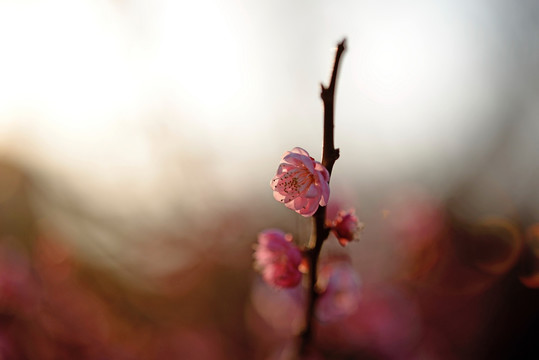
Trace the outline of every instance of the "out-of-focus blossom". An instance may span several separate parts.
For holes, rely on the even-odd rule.
[[[331,229],[337,238],[340,244],[344,246],[349,242],[358,239],[358,235],[360,231],[364,229],[364,223],[359,222],[355,214],[354,210],[346,211],[341,210],[337,214],[336,218],[332,221],[330,225]]]
[[[425,335],[422,331],[422,323],[420,310],[413,294],[406,287],[378,283],[374,284],[366,282],[361,286],[361,299],[357,302],[357,306],[351,314],[335,322],[328,322],[319,327],[319,333],[318,340],[320,345],[332,351],[338,349],[345,354],[356,354],[345,358],[394,359],[419,359],[411,354]],[[431,359],[446,359],[446,357],[432,357]]]
[[[32,276],[31,268],[31,264],[26,256],[22,253],[3,244],[0,247],[0,309],[5,310],[27,312],[31,310],[36,301],[36,285]]]
[[[264,336],[263,342],[269,342],[277,340],[279,343],[284,338],[290,338],[298,334],[302,329],[304,321],[305,295],[303,288],[301,286],[285,289],[278,289],[258,279],[253,285],[251,295],[251,302],[258,319],[263,320],[263,326],[259,323],[255,323],[256,319],[252,317],[249,321],[253,327],[250,331],[257,332]],[[268,332],[268,325],[273,330]]]
[[[297,339],[291,339],[281,344],[275,350],[266,360],[286,360],[297,359],[298,345],[299,345]],[[307,353],[301,355],[301,360],[322,360],[326,359],[318,350],[311,347],[307,349]]]
[[[361,283],[359,277],[351,265],[348,261],[338,260],[340,261],[331,261],[323,265],[320,270],[317,285],[318,288],[321,293],[317,306],[317,317],[322,321],[333,321],[350,314],[354,312],[358,305],[360,297],[360,291]]]
[[[0,359],[16,359],[20,358],[16,355],[16,353],[13,340],[7,331],[3,330],[1,331],[0,332]]]
[[[315,213],[319,206],[326,206],[329,199],[329,174],[326,168],[321,164],[309,156],[308,152],[301,148],[297,147],[285,153],[282,158],[275,177],[271,181],[270,185],[274,191],[273,195],[276,200],[284,203],[289,208],[306,217],[311,216]]]
[[[445,215],[442,207],[438,199],[433,195],[423,189],[417,189],[404,189],[392,196],[397,198],[392,199],[387,211],[390,228],[394,234],[405,247],[412,252],[418,251],[438,237],[444,231],[445,221]]]
[[[277,229],[269,229],[260,233],[258,237],[258,243],[255,249],[254,257],[256,261],[256,265],[262,273],[264,280],[268,283],[275,286],[285,288],[295,287],[301,280],[301,274],[299,267],[302,260],[302,256],[301,252],[292,242],[292,236]]]
[[[418,280],[435,275],[432,269],[438,265],[443,258],[447,258],[446,240],[447,234],[447,215],[439,199],[424,188],[403,188],[391,194],[389,202],[384,212],[384,218],[387,222],[389,232],[388,237],[392,239],[392,245],[395,250],[394,264],[400,264],[399,276],[409,280]]]
[[[536,289],[539,288],[539,223],[528,227],[525,234],[525,246],[523,255],[521,260],[519,280],[527,287]]]

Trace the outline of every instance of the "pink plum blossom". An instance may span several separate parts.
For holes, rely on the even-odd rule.
[[[262,273],[264,280],[269,284],[283,288],[289,288],[297,286],[301,280],[302,275],[299,269],[299,266],[302,260],[302,256],[301,252],[292,242],[292,236],[277,229],[269,229],[260,233],[258,237],[258,243],[255,249],[254,258],[257,266]]]
[[[353,313],[359,304],[361,283],[359,277],[349,262],[342,260],[331,260],[321,266],[317,284],[320,294],[316,310],[317,316],[321,321],[333,321]]]
[[[337,238],[340,244],[344,246],[349,242],[357,238],[359,232],[364,229],[364,224],[359,222],[355,214],[354,210],[346,211],[341,210],[337,214],[336,218],[330,224],[331,229]]]
[[[270,184],[274,191],[273,195],[276,200],[284,203],[289,208],[306,217],[311,216],[316,212],[319,206],[326,206],[329,199],[329,174],[326,168],[321,164],[309,156],[308,152],[301,148],[297,147],[285,153],[282,158],[276,174]]]

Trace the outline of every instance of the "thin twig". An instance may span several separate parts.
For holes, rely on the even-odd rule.
[[[313,218],[313,226],[309,246],[309,275],[307,299],[307,304],[305,316],[305,327],[300,336],[299,356],[300,358],[306,355],[311,344],[313,333],[314,311],[318,296],[318,292],[316,288],[318,260],[323,243],[329,234],[329,229],[325,226],[326,211],[326,207],[319,207]],[[322,163],[331,175],[332,169],[335,162],[339,157],[339,149],[335,149],[334,144],[334,109],[335,87],[339,64],[341,56],[345,50],[346,42],[345,38],[337,47],[333,69],[329,86],[327,88],[321,83],[321,97],[324,107],[324,132],[322,158]]]

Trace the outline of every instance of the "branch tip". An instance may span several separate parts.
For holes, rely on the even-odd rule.
[[[343,51],[346,49],[346,43],[347,39],[346,38],[342,38],[344,39],[338,44],[338,50],[342,52]]]

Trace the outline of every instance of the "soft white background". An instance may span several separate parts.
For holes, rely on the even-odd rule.
[[[5,158],[19,162],[42,179],[45,193],[65,192],[78,198],[83,207],[96,207],[100,213],[162,221],[180,208],[192,215],[248,198],[269,206],[274,205],[268,185],[282,152],[301,145],[319,160],[322,134],[322,105],[318,95],[320,82],[328,81],[336,43],[346,36],[349,45],[343,59],[337,90],[335,142],[342,154],[334,170],[336,184],[355,189],[367,189],[383,182],[423,181],[441,191],[472,170],[497,182],[517,203],[537,204],[539,111],[538,105],[538,6],[533,2],[485,1],[261,1],[231,0],[176,1],[172,0],[12,1],[0,1],[0,149]]]

